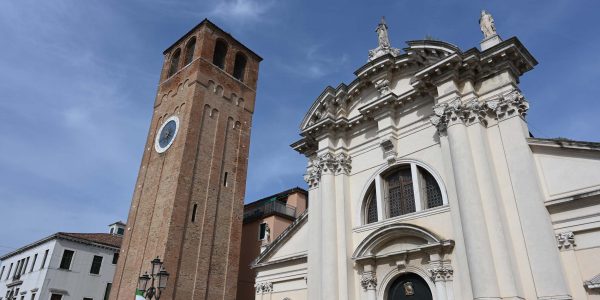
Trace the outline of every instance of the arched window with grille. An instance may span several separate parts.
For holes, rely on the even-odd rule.
[[[385,219],[396,217],[446,205],[447,201],[445,194],[445,190],[439,179],[432,174],[425,166],[417,162],[407,162],[407,163],[395,165],[383,171],[375,176],[375,179],[371,182],[364,199],[363,212],[363,223],[366,224],[382,221],[381,216]],[[378,201],[378,197],[383,198]],[[378,205],[383,205],[383,207],[378,207]]]
[[[179,49],[175,50],[175,51],[171,57],[169,70],[168,74],[168,78],[169,77],[173,75],[177,72],[179,64],[179,62],[181,54],[181,50]]]
[[[191,63],[193,59],[194,55],[195,48],[196,42],[196,38],[194,37],[187,43],[186,48],[184,65],[187,65]]]
[[[215,44],[215,46],[213,56],[213,64],[218,67],[222,69],[224,69],[225,64],[225,60],[228,48],[228,46],[226,42],[222,40],[218,39]]]
[[[247,60],[245,55],[240,52],[239,51],[236,55],[234,65],[233,77],[241,81],[245,80],[244,79],[244,74]]]
[[[374,184],[368,193],[366,205],[365,218],[367,224],[377,222],[378,220],[378,213],[377,208],[376,197],[374,188]]]

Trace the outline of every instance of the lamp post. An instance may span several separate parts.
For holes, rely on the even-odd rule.
[[[143,298],[151,300],[152,299],[159,300],[162,292],[166,287],[169,274],[162,266],[163,262],[157,257],[151,261],[152,268],[151,269],[151,274],[145,273],[139,277],[137,290],[142,293]],[[157,281],[157,286],[155,286],[155,281]],[[148,288],[147,286],[150,281],[150,285]]]

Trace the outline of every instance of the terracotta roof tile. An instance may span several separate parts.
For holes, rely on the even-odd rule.
[[[59,236],[61,235],[75,238],[95,243],[113,247],[120,248],[122,241],[122,236],[118,235],[111,234],[105,233],[72,233],[58,232]]]

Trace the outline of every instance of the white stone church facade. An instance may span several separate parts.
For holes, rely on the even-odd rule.
[[[429,40],[409,41],[404,51],[390,47],[384,20],[378,27],[379,47],[369,52],[369,61],[355,72],[356,79],[347,85],[342,83],[337,88],[327,87],[310,108],[301,125],[301,139],[291,146],[308,157],[309,210],[301,216],[256,259],[253,266],[257,270],[256,299],[365,299],[372,300],[405,299],[600,299],[600,144],[557,139],[538,139],[530,136],[525,117],[530,105],[518,86],[520,77],[538,63],[517,38],[500,40],[489,14],[482,13],[481,26],[485,36],[480,49],[474,48],[464,51],[446,42]]]

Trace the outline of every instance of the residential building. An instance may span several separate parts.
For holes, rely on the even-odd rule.
[[[112,234],[108,233],[75,233],[59,232],[6,254],[0,257],[0,300],[67,300],[71,299],[84,300],[107,300],[110,293],[112,281],[119,256],[119,251],[123,235],[117,233],[125,228],[122,222],[110,224]]]
[[[237,300],[250,300],[254,299],[255,286],[255,272],[250,266],[253,261],[269,244],[275,240],[300,216],[306,211],[308,204],[308,192],[302,188],[296,187],[264,198],[244,205],[244,214],[242,230],[242,237],[240,257],[240,268],[238,278]]]

